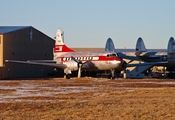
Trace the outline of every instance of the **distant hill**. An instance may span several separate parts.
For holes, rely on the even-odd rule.
[[[106,49],[102,48],[70,48],[78,52],[82,52],[91,51],[104,51]]]
[[[106,49],[102,48],[70,48],[78,52],[82,52],[91,51],[103,51]],[[135,49],[114,49],[118,52],[135,52]],[[164,49],[148,49],[148,51],[150,51],[157,52],[157,51],[161,52],[165,52],[168,50]]]

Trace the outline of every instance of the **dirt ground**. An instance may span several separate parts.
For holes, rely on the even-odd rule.
[[[175,120],[175,80],[165,79],[118,79],[112,80],[101,78],[80,78],[82,79],[73,78],[69,80],[58,78],[50,79],[23,80],[0,80],[0,120],[55,120],[70,120],[74,119],[89,120],[131,120]]]

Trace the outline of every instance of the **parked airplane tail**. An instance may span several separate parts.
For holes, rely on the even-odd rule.
[[[135,52],[136,56],[139,56],[142,52],[146,52],[147,50],[144,43],[143,39],[140,37],[139,37],[136,43],[136,51]]]
[[[169,40],[167,50],[168,60],[169,62],[174,61],[175,61],[175,41],[173,37],[172,36]]]
[[[61,31],[59,28],[56,33],[56,35],[55,40],[56,38],[55,42],[54,53],[54,58],[59,55],[66,52],[73,52],[75,51],[71,49],[64,44],[62,36]]]
[[[106,42],[105,49],[105,51],[115,51],[115,47],[113,42],[111,38],[108,38]]]

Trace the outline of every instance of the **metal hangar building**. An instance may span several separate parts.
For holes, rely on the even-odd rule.
[[[11,63],[6,63],[5,60],[52,60],[53,58],[53,50],[55,42],[55,40],[46,35],[40,31],[31,26],[0,26],[0,79],[11,78],[40,77],[46,76],[50,73],[51,73],[53,68],[51,67],[42,66],[25,64]]]

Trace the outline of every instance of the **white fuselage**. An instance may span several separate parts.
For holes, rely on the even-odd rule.
[[[115,55],[117,54],[113,52],[107,52],[103,51],[105,52],[67,52],[63,53],[63,52],[59,55],[55,56],[55,61],[56,59],[57,63],[62,63],[67,65],[67,66],[71,71],[78,70],[78,66],[77,62],[73,61],[71,57],[73,57],[77,60],[83,61],[81,62],[83,63],[82,70],[92,71],[103,70],[105,70],[116,69],[120,67],[122,63],[122,59]]]

